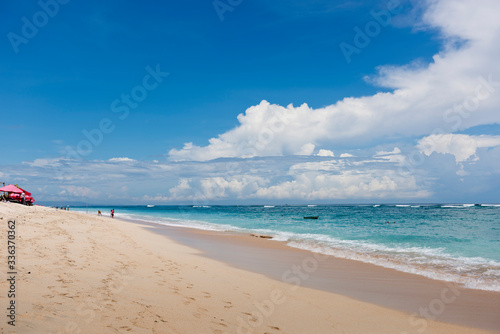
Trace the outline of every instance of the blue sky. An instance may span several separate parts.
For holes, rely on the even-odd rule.
[[[0,104],[2,138],[9,138],[0,149],[0,181],[16,183],[31,190],[38,201],[74,200],[99,203],[227,203],[308,202],[331,203],[385,202],[499,202],[499,140],[500,73],[498,64],[500,27],[492,13],[498,12],[496,1],[486,1],[479,6],[472,1],[272,1],[211,1],[87,2],[44,0],[37,2],[1,3]]]

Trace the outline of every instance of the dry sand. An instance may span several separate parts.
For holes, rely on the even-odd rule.
[[[0,304],[4,312],[0,326],[2,333],[265,333],[273,334],[288,333],[492,333],[487,331],[412,317],[407,313],[360,301],[333,293],[291,285],[259,274],[247,271],[201,256],[200,252],[132,223],[78,213],[39,207],[26,207],[21,205],[0,203],[0,238],[4,260],[7,256],[8,219],[16,219],[16,279],[15,283],[16,327],[8,325],[7,308],[12,299],[7,296],[9,288],[7,263],[4,261],[0,286]]]

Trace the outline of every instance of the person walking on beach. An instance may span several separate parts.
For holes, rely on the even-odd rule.
[[[111,209],[111,218],[114,218],[114,209]]]
[[[100,210],[98,210],[98,216],[102,216],[102,214]]]

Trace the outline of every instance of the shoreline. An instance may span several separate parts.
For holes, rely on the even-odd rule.
[[[330,333],[334,332],[363,333],[438,333],[494,333],[499,329],[486,330],[415,317],[401,310],[381,306],[341,295],[284,282],[250,271],[240,269],[209,257],[194,247],[184,245],[171,236],[160,235],[158,225],[135,223],[69,211],[64,211],[41,207],[27,207],[0,203],[1,242],[6,245],[6,220],[13,218],[17,220],[16,243],[19,259],[17,264],[16,325],[14,330],[4,320],[0,325],[0,330],[7,333],[74,332],[97,333],[119,332],[150,333],[271,333]],[[472,300],[465,312],[474,314],[488,311],[480,302],[476,306]],[[235,245],[248,245],[232,235],[233,243],[222,243],[234,250]],[[199,239],[193,239],[194,232],[188,237],[200,247],[202,240],[208,240],[207,235],[198,234]],[[243,254],[252,255],[263,249],[265,254],[269,250],[260,246]],[[0,292],[0,305],[8,305],[7,295]],[[2,291],[8,291],[7,281],[2,279],[0,285]],[[279,250],[281,246],[276,243],[266,242]],[[259,238],[245,237],[260,242],[266,241]]]
[[[417,220],[412,220],[418,209],[391,209],[381,212],[358,207],[355,211],[361,211],[360,218],[353,217],[355,221],[347,222],[342,208],[339,212],[327,209],[324,214],[327,221],[319,223],[320,233],[314,230],[316,224],[300,223],[294,215],[301,216],[302,212],[285,210],[284,215],[262,209],[228,209],[209,209],[205,215],[205,210],[174,209],[172,215],[167,214],[171,209],[138,210],[125,207],[118,218],[143,220],[170,226],[179,226],[211,231],[232,231],[238,233],[264,233],[276,240],[285,241],[292,247],[376,265],[441,281],[445,281],[464,286],[471,289],[500,292],[500,258],[498,258],[499,243],[486,236],[493,233],[498,219],[491,219],[487,217],[491,212],[498,213],[497,209],[464,207],[468,216],[474,215],[476,210],[480,210],[482,217],[489,220],[475,229],[472,235],[460,235],[460,224],[456,225],[452,222],[454,216],[461,216],[461,211],[453,209],[424,210]],[[377,218],[401,214],[401,224],[390,225]],[[437,224],[429,227],[425,216],[435,215],[444,215],[448,218]],[[253,222],[246,215],[262,212],[263,216]],[[351,223],[358,230],[359,234],[352,235]],[[243,219],[233,213],[243,212]],[[271,219],[269,225],[265,220],[268,215]],[[463,230],[474,227],[470,225]],[[335,216],[341,215],[337,221]],[[283,212],[281,208],[275,211]],[[370,220],[373,215],[375,221]],[[490,228],[490,232],[483,231]],[[167,211],[164,217],[163,210]],[[418,231],[423,227],[423,232]]]
[[[200,250],[203,256],[223,262],[237,268],[261,274],[278,281],[341,295],[358,300],[420,316],[429,319],[489,330],[500,330],[500,292],[467,288],[455,283],[428,278],[417,274],[408,273],[360,261],[335,257],[289,246],[283,241],[271,240],[264,236],[235,232],[221,232],[204,230],[188,227],[173,227],[152,222],[136,221],[132,219],[121,219],[136,224],[149,226],[147,229],[187,246]],[[469,312],[470,304],[481,305],[482,312]]]

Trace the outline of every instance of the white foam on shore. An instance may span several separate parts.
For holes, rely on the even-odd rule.
[[[355,240],[342,240],[319,234],[298,234],[290,232],[279,232],[267,229],[257,229],[253,230],[237,229],[241,232],[249,232],[272,236],[272,240],[286,242],[288,246],[309,251],[351,260],[359,261],[418,275],[433,279],[457,283],[472,289],[500,292],[500,263],[478,257],[474,258],[462,257],[457,258],[445,253],[443,248],[407,247],[403,246],[390,247],[378,244],[363,242]]]
[[[196,220],[168,218],[154,217],[145,217],[140,215],[130,214],[125,214],[121,213],[120,215],[114,215],[118,218],[121,218],[136,221],[148,223],[152,223],[166,226],[188,228],[198,229],[202,230],[223,232],[236,231],[241,230],[234,226],[223,224],[217,224]]]
[[[456,258],[444,253],[442,249],[414,247],[388,247],[376,244],[363,243],[356,241],[337,240],[326,236],[318,236],[310,240],[289,239],[287,245],[301,249],[346,259],[359,261],[418,275],[433,279],[462,284],[468,288],[500,292],[500,263],[482,258],[468,258],[464,257]],[[281,240],[285,242],[286,237],[282,235]],[[317,239],[324,239],[319,243]]]

